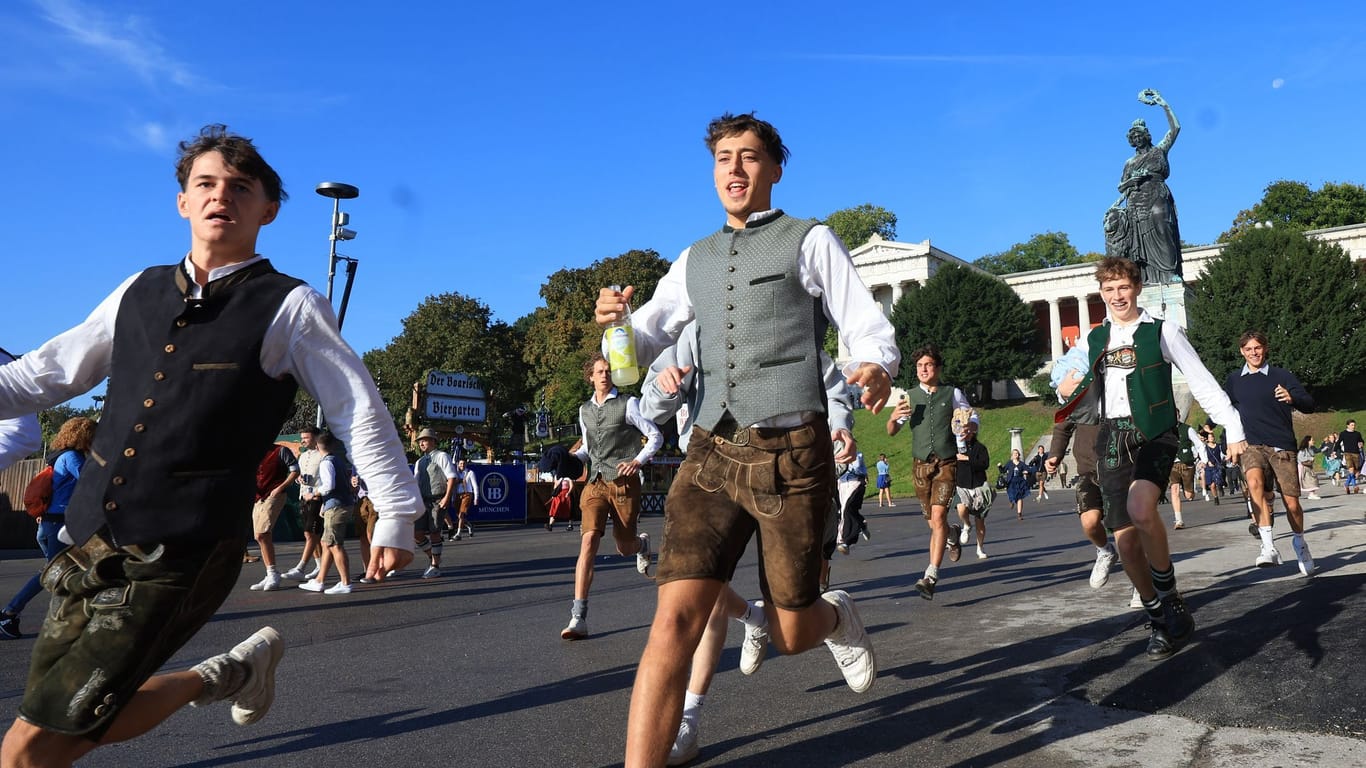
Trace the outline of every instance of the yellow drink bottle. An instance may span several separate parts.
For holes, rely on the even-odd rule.
[[[605,329],[604,336],[612,382],[617,387],[631,386],[640,380],[639,367],[637,363],[629,305],[627,305],[623,318]],[[621,288],[615,285],[611,287],[613,291],[620,292]]]

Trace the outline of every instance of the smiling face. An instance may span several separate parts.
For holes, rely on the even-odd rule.
[[[1136,302],[1141,290],[1141,286],[1134,283],[1129,277],[1119,277],[1102,281],[1100,285],[1100,294],[1110,311],[1112,319],[1116,322],[1123,324],[1130,323],[1138,319],[1140,310]]]
[[[940,370],[940,366],[931,355],[924,355],[916,360],[915,367],[917,379],[921,384],[930,387],[938,386]]]
[[[719,139],[714,146],[714,179],[716,190],[727,215],[728,225],[743,229],[750,214],[772,209],[771,194],[773,186],[782,178],[782,165],[769,154],[761,139],[751,130]]]
[[[1259,370],[1266,363],[1266,348],[1260,341],[1254,338],[1249,340],[1240,347],[1240,351],[1246,362],[1249,369],[1253,371]]]
[[[182,192],[177,194],[177,207],[181,216],[190,222],[194,253],[212,253],[219,263],[232,263],[250,258],[254,255],[259,228],[273,221],[279,210],[279,203],[269,200],[261,181],[243,174],[227,163],[219,152],[209,151],[195,159]]]

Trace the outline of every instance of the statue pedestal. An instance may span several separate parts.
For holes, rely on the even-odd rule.
[[[1167,322],[1175,323],[1184,330],[1189,329],[1187,307],[1193,296],[1193,290],[1184,283],[1175,282],[1163,284],[1145,284],[1138,300],[1139,306],[1155,318],[1160,318]],[[1189,414],[1193,398],[1185,378],[1179,370],[1174,368],[1173,373],[1173,386],[1175,401],[1180,417],[1184,420]]]

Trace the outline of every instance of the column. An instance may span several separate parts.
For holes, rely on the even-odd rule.
[[[901,282],[896,282],[891,285],[891,307],[894,307],[899,300],[904,296],[904,290]],[[888,313],[890,316],[890,307]]]
[[[1060,304],[1061,298],[1048,300],[1051,360],[1058,360],[1064,353],[1062,337]]]
[[[1079,329],[1081,338],[1084,339],[1091,327],[1091,323],[1088,294],[1082,294],[1075,297],[1078,304]]]

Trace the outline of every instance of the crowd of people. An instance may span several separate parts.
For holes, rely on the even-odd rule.
[[[469,514],[479,495],[471,469],[439,448],[436,431],[419,430],[411,465],[368,370],[343,339],[327,299],[256,254],[257,237],[286,199],[282,181],[249,140],[215,124],[179,146],[177,207],[189,226],[190,250],[182,260],[131,275],[78,326],[0,368],[0,462],[34,451],[35,413],[110,380],[101,421],[71,420],[52,441],[53,497],[38,529],[47,565],[0,614],[0,635],[20,637],[18,614],[42,585],[54,600],[34,643],[28,687],[0,749],[0,766],[68,765],[100,745],[138,737],[184,706],[230,701],[233,721],[247,726],[267,714],[286,642],[270,626],[186,671],[158,671],[206,623],[236,585],[249,539],[259,545],[264,573],[249,589],[274,592],[286,584],[335,597],[355,590],[344,536],[354,522],[366,584],[393,577],[422,552],[425,580],[442,577],[445,540],[474,536]],[[653,363],[638,397],[618,390],[602,355],[584,361],[592,396],[578,409],[582,441],[558,468],[556,521],[580,478],[580,550],[573,573],[567,641],[586,641],[594,563],[610,521],[615,548],[656,584],[655,615],[637,667],[626,725],[625,763],[631,766],[681,765],[699,754],[701,710],[732,618],[743,625],[740,671],[754,675],[770,651],[796,655],[824,645],[850,689],[865,692],[877,682],[877,656],[851,593],[831,587],[830,558],[871,537],[861,510],[870,472],[851,430],[855,397],[876,414],[887,404],[902,361],[893,329],[829,226],[785,214],[771,200],[790,154],[774,126],[751,115],[723,115],[707,125],[706,144],[725,224],[686,248],[631,319],[638,356]],[[916,382],[889,410],[887,435],[909,431],[910,471],[928,531],[928,562],[914,589],[933,601],[945,568],[975,542],[977,559],[987,559],[987,519],[997,491],[1004,491],[1020,521],[1029,495],[1044,501],[1050,475],[1075,488],[1079,524],[1096,551],[1090,586],[1103,587],[1118,560],[1151,624],[1146,656],[1167,659],[1192,639],[1197,624],[1180,591],[1159,501],[1166,493],[1183,528],[1180,501],[1193,499],[1195,478],[1217,504],[1236,466],[1250,503],[1260,568],[1282,562],[1271,535],[1271,495],[1281,493],[1300,573],[1314,575],[1300,492],[1315,498],[1312,468],[1321,452],[1329,479],[1355,494],[1363,443],[1353,424],[1319,444],[1295,438],[1291,413],[1316,407],[1292,373],[1268,364],[1266,336],[1251,330],[1238,343],[1246,364],[1219,386],[1178,327],[1142,310],[1140,268],[1124,258],[1105,258],[1095,268],[1108,317],[1053,367],[1060,407],[1054,432],[1027,462],[1017,449],[992,483],[978,417],[962,391],[944,381],[945,361],[936,344],[924,344],[907,356]],[[665,500],[666,535],[658,543],[639,530],[641,469],[661,446],[660,423],[676,419],[686,455]],[[304,429],[299,456],[273,442],[300,386],[320,403],[328,429]],[[293,488],[298,490],[304,544],[298,563],[281,573],[272,534]],[[1213,422],[1195,434],[1183,424],[1173,404],[1172,372],[1179,371]],[[593,312],[602,327],[624,320],[635,291],[629,287],[600,289]],[[758,539],[759,594],[746,600],[729,583],[751,539]],[[881,454],[873,466],[879,505],[893,507],[891,462]],[[850,360],[838,366],[821,350],[832,323]],[[1071,445],[1076,479],[1060,466]]]

